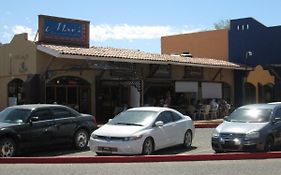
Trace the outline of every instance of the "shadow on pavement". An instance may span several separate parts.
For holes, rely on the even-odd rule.
[[[56,156],[63,156],[67,155],[76,156],[73,154],[77,154],[78,155],[84,153],[84,155],[92,156],[95,154],[92,152],[88,154],[87,152],[91,152],[89,148],[82,150],[77,150],[70,146],[57,146],[55,147],[44,148],[33,150],[27,150],[19,155],[19,157],[37,157]],[[197,147],[192,146],[192,147],[188,149],[183,147],[182,145],[178,145],[178,146],[171,147],[159,150],[153,153],[153,155],[168,155],[181,154],[197,149]]]
[[[25,150],[24,152],[20,153],[19,157],[38,157],[55,156],[61,156],[78,153],[87,152],[91,150],[88,148],[82,150],[78,150],[74,148],[71,146],[54,146],[56,147],[41,148],[37,148],[33,150]]]
[[[198,148],[193,146],[190,148],[185,148],[181,145],[176,146],[172,147],[171,147],[159,150],[153,153],[156,155],[170,155],[177,154],[188,153],[186,152],[191,151],[196,149]]]

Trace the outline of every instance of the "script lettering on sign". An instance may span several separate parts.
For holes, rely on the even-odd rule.
[[[61,44],[72,45],[76,46],[89,47],[89,21],[78,20],[72,19],[55,17],[42,15],[39,15],[39,42],[55,44]]]
[[[62,36],[70,38],[81,38],[82,36],[82,31],[83,29],[82,24],[76,23],[64,22],[60,22],[48,20],[45,20],[44,31],[46,36],[50,35],[54,36],[52,35]]]

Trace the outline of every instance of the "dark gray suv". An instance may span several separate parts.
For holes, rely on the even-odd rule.
[[[38,104],[32,105],[22,105],[9,107],[0,112],[0,157],[9,157],[14,156],[22,150],[22,149],[29,148],[46,146],[54,144],[69,143],[74,145],[78,149],[83,149],[87,147],[90,134],[97,128],[95,117],[87,114],[81,114],[74,110],[68,107],[60,105]]]
[[[213,133],[212,138],[212,147],[215,152],[234,151],[249,151],[253,150],[266,151],[270,151],[274,145],[281,145],[281,103],[271,103],[269,104],[256,104],[248,105],[240,107],[234,111],[227,117],[225,118],[223,123],[218,126]]]

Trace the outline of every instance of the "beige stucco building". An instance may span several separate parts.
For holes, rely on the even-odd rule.
[[[10,104],[14,102],[12,97],[9,100],[9,91],[10,91],[14,91],[13,96],[18,94],[18,101],[21,101],[22,99],[20,92],[24,89],[14,89],[10,88],[10,90],[8,88],[9,83],[17,82],[12,80],[18,80],[24,82],[27,80],[30,75],[37,74],[39,71],[37,65],[37,59],[36,61],[37,56],[36,47],[35,43],[31,42],[27,40],[27,35],[25,34],[14,37],[10,44],[5,44],[0,47],[0,90],[1,88],[0,95],[0,108],[2,109]]]
[[[231,102],[233,99],[233,70],[242,69],[239,65],[228,62],[204,58],[192,58],[188,57],[154,54],[138,51],[126,49],[95,47],[90,48],[61,45],[48,44],[29,41],[26,34],[20,34],[14,36],[11,42],[0,47],[0,80],[1,84],[0,99],[0,108],[2,109],[11,105],[33,103],[57,103],[70,106],[82,112],[95,114],[100,122],[112,117],[116,111],[116,107],[122,107],[125,103],[131,106],[154,105],[160,105],[161,98],[169,101],[169,105],[184,112],[186,106],[192,100],[218,98],[226,98]],[[184,100],[184,102],[179,102],[179,100]]]
[[[187,113],[187,106],[199,100],[205,103],[212,99],[225,99],[232,104],[234,100],[234,70],[244,70],[242,66],[220,59],[209,59],[217,57],[225,58],[224,54],[220,55],[214,54],[207,58],[203,58],[199,55],[202,51],[198,50],[198,57],[179,54],[154,54],[135,50],[105,47],[89,47],[89,21],[70,19],[39,15],[39,27],[38,42],[29,41],[26,33],[15,35],[11,42],[0,46],[0,110],[12,105],[39,103],[56,103],[69,106],[81,112],[94,114],[99,122],[106,121],[124,108],[142,106],[168,106],[177,109],[183,113]]]

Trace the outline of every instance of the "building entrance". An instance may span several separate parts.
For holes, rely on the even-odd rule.
[[[65,105],[77,110],[78,111],[82,113],[91,113],[91,103],[90,96],[91,98],[90,84],[84,80],[78,77],[72,77],[66,76],[68,77],[61,77],[54,79],[47,83],[46,90],[46,103],[51,104],[51,103],[55,103]]]
[[[96,107],[97,107],[96,111],[97,115],[96,114],[97,121],[102,123],[107,121],[112,118],[119,113],[124,110],[131,107],[136,107],[141,105],[141,82],[136,80],[137,81],[129,81],[125,80],[121,81],[107,80],[102,80],[97,82],[97,92]]]

